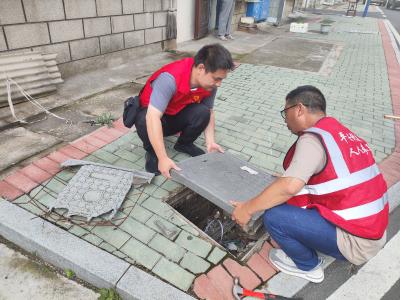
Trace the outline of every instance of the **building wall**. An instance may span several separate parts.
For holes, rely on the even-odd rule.
[[[62,71],[68,75],[74,68],[68,68],[68,64],[77,66],[76,62],[117,52],[125,52],[120,56],[129,59],[129,52],[135,53],[161,50],[161,42],[165,40],[167,17],[167,12],[171,0],[0,0],[0,54],[11,53],[15,51],[40,50],[46,53],[58,53],[57,60]],[[102,64],[94,65],[90,62],[87,67],[98,67]]]

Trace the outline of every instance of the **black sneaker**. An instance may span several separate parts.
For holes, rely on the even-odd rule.
[[[150,152],[146,152],[145,157],[146,161],[145,166],[146,171],[150,173],[154,173],[156,177],[157,176],[161,174],[159,170],[158,169],[158,159],[155,153]]]
[[[176,143],[174,147],[174,148],[176,151],[185,153],[193,157],[201,155],[206,153],[202,150],[202,149],[193,144],[194,143],[186,144]]]

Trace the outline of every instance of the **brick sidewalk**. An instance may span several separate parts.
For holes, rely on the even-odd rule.
[[[59,164],[69,158],[83,159],[137,169],[144,169],[144,151],[136,134],[127,130],[119,120],[112,128],[102,128],[15,172],[0,182],[0,196],[54,223],[75,235],[133,264],[138,265],[184,291],[193,292],[200,298],[215,299],[232,299],[231,290],[234,276],[239,276],[243,285],[252,289],[268,281],[276,272],[269,264],[266,258],[271,245],[267,243],[245,263],[240,263],[182,218],[162,200],[176,192],[182,186],[172,181],[167,181],[161,176],[156,177],[151,184],[138,189],[132,189],[120,210],[110,223],[96,217],[92,225],[68,221],[60,214],[46,212],[47,208],[72,177],[77,170],[61,170]],[[290,90],[300,85],[313,84],[320,88],[326,96],[328,104],[328,114],[336,117],[369,142],[371,148],[390,186],[399,180],[398,140],[400,127],[391,121],[382,119],[384,114],[392,114],[392,101],[395,114],[399,109],[399,68],[394,66],[393,56],[385,29],[373,19],[331,17],[336,20],[333,32],[326,36],[313,34],[292,36],[340,44],[343,50],[331,73],[327,75],[269,66],[242,64],[224,83],[218,94],[215,109],[217,117],[217,141],[230,152],[271,172],[282,172],[281,164],[285,153],[295,138],[287,129],[279,113],[284,104],[284,97]],[[177,138],[171,137],[166,140],[167,153],[175,160],[179,161],[188,157],[174,151],[172,146]],[[176,232],[174,236],[166,238],[154,223],[157,219]],[[201,138],[198,142],[201,146],[205,141]]]

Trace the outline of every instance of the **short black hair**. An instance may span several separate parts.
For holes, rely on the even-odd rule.
[[[305,86],[300,86],[288,93],[286,97],[286,101],[288,105],[294,105],[298,103],[301,103],[308,108],[312,112],[321,111],[326,114],[326,101],[324,96],[320,90],[314,86],[310,85],[303,85]]]
[[[207,45],[201,48],[194,57],[194,65],[197,66],[200,64],[204,64],[206,72],[215,72],[220,69],[225,70],[233,70],[234,65],[231,54],[227,49],[220,44],[216,43],[218,44],[213,44]]]

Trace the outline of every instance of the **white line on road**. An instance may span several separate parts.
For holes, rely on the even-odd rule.
[[[352,277],[329,297],[328,300],[340,300],[344,299],[361,300],[370,300],[381,299],[400,278],[400,231],[392,238],[380,252],[360,269],[357,274]]]

